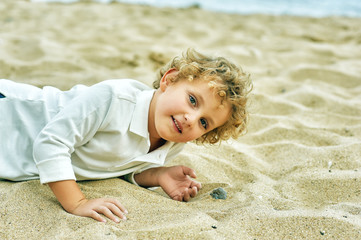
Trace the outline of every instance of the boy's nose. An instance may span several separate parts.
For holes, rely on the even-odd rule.
[[[196,115],[194,114],[186,113],[184,116],[186,124],[189,126],[191,126],[195,123],[196,119]]]

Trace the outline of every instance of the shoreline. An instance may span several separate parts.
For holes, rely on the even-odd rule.
[[[251,1],[242,3],[247,5],[247,10],[246,10],[240,6],[237,6],[238,2],[234,1],[227,4],[220,4],[216,2],[207,2],[207,4],[202,4],[202,1],[184,1],[181,3],[173,3],[157,1],[157,4],[151,2],[141,1],[140,2],[134,1],[100,0],[30,0],[31,2],[36,3],[42,2],[51,3],[60,3],[64,4],[83,3],[106,4],[126,4],[159,8],[172,8],[176,10],[196,9],[200,9],[216,13],[220,13],[244,15],[261,15],[284,16],[282,15],[291,16],[300,16],[320,18],[338,16],[342,17],[361,18],[361,5],[359,6],[353,2],[351,3],[344,0],[341,5],[337,1],[327,3],[333,7],[323,5],[323,4],[310,7],[310,5],[316,4],[312,1],[299,3],[295,2],[290,4],[289,2],[279,2],[278,5],[274,5],[266,7],[262,5],[262,2],[255,2]],[[318,11],[314,12],[316,8]]]

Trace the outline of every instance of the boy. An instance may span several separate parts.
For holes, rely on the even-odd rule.
[[[50,87],[38,88],[5,80],[0,81],[0,126],[2,139],[0,157],[0,178],[16,181],[39,179],[42,184],[48,184],[65,210],[76,215],[90,217],[103,222],[107,221],[100,214],[104,215],[115,222],[119,222],[119,217],[125,219],[126,210],[118,200],[102,198],[87,200],[79,188],[75,180],[102,179],[122,176],[129,181],[144,187],[160,186],[174,200],[187,201],[199,191],[202,185],[191,178],[197,178],[193,170],[184,166],[161,167],[167,161],[180,152],[185,142],[195,140],[199,142],[212,144],[231,137],[235,138],[244,132],[247,121],[246,102],[251,86],[248,76],[233,64],[223,58],[209,58],[190,49],[181,57],[177,57],[160,70],[160,77],[154,83],[155,90],[133,80],[108,80],[89,87],[77,86],[66,92]]]

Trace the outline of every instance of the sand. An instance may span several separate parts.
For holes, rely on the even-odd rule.
[[[213,54],[221,54],[239,63],[254,78],[254,89],[250,102],[251,120],[248,133],[241,138],[210,147],[188,144],[183,153],[169,165],[184,164],[195,169],[204,188],[191,202],[183,203],[170,200],[160,189],[153,191],[137,187],[119,179],[80,182],[81,189],[90,198],[107,196],[119,199],[129,209],[128,220],[118,224],[110,222],[104,223],[66,213],[58,203],[48,187],[34,181],[14,183],[0,180],[0,239],[361,239],[361,19],[340,17],[316,18],[254,15],[244,16],[207,12],[196,8],[179,10],[117,4],[78,3],[69,5],[36,3],[25,1],[2,0],[0,4],[0,77],[33,84],[37,86],[51,85],[65,90],[78,83],[89,85],[109,78],[134,78],[150,85],[154,78],[156,69],[173,57],[190,47]],[[227,200],[213,199],[210,195],[211,191],[219,186],[227,191]]]

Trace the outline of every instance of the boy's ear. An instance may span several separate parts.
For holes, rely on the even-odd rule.
[[[168,70],[162,77],[160,81],[160,88],[163,92],[165,90],[168,85],[172,83],[172,79],[177,75],[178,71],[177,69],[173,68],[172,68]]]

